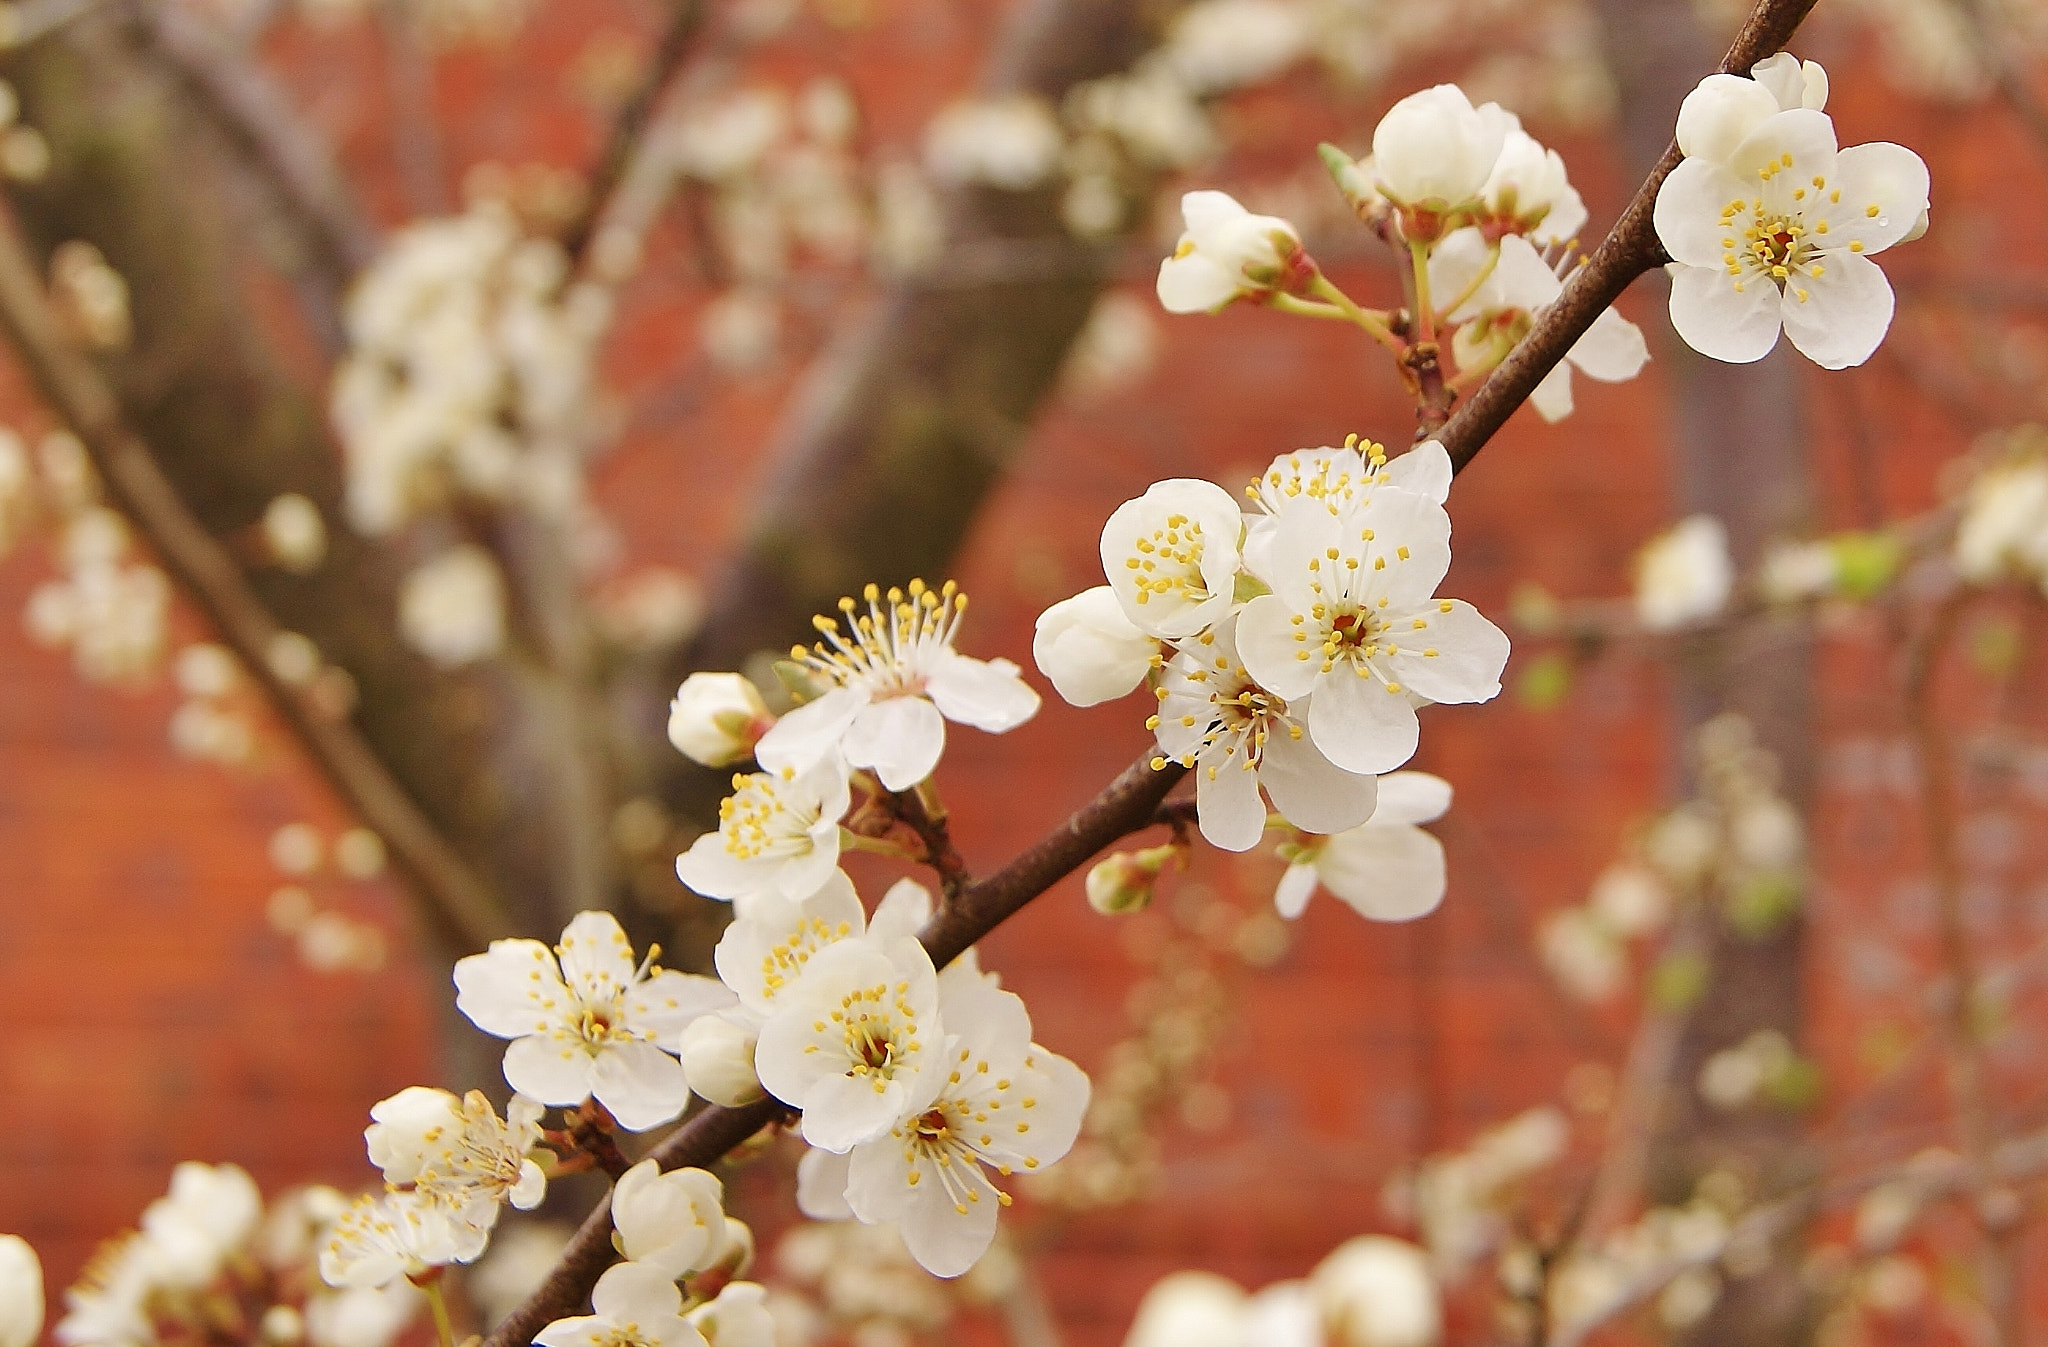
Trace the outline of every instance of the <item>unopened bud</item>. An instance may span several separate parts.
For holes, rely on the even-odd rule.
[[[672,703],[667,735],[676,748],[692,760],[708,767],[725,767],[751,757],[757,741],[775,722],[754,684],[738,673],[697,673],[685,680]]]
[[[1179,854],[1180,848],[1170,843],[1138,851],[1115,853],[1093,866],[1085,880],[1089,904],[1103,915],[1119,915],[1143,910],[1152,900],[1157,879],[1165,866]]]
[[[739,1107],[759,1099],[765,1094],[756,1074],[754,1057],[757,1034],[753,1029],[715,1014],[701,1016],[687,1025],[682,1032],[679,1052],[691,1090],[711,1102],[728,1107]]]

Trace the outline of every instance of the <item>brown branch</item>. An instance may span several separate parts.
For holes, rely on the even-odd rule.
[[[1682,158],[1674,140],[1635,193],[1612,230],[1565,286],[1563,295],[1538,318],[1529,333],[1435,436],[1446,448],[1457,471],[1462,471],[1594,322],[1636,278],[1667,260],[1654,228],[1653,212],[1660,185]],[[1759,0],[1719,67],[1722,72],[1746,74],[1757,63],[1780,51],[1817,0]]]
[[[250,55],[226,49],[205,26],[174,5],[138,2],[133,9],[140,29],[150,44],[195,95],[201,107],[269,185],[284,208],[302,224],[324,269],[334,278],[337,291],[376,255],[380,245],[377,229],[361,211],[328,147],[307,127],[282,90]]]
[[[562,229],[561,242],[574,268],[579,267],[596,234],[609,203],[624,181],[663,94],[681,67],[703,27],[708,8],[706,0],[675,0],[675,10],[637,86],[621,105],[613,121],[607,143],[593,171],[581,211]]]
[[[1051,833],[996,874],[969,889],[942,908],[920,934],[935,966],[942,967],[1105,847],[1128,834],[1151,825],[1161,801],[1186,772],[1175,763],[1153,771],[1147,755],[1124,770],[1111,784]],[[545,1324],[577,1309],[616,1254],[612,1247],[608,1198],[601,1201],[578,1232],[545,1283],[489,1336],[483,1347],[524,1347]],[[710,1107],[693,1117],[651,1153],[663,1170],[684,1166],[707,1166],[789,1112],[784,1104],[770,1098],[736,1109]]]
[[[166,568],[205,612],[327,778],[365,824],[382,836],[435,924],[469,948],[512,933],[498,900],[430,823],[332,700],[317,695],[317,681],[290,683],[273,670],[269,654],[284,632],[254,593],[228,553],[192,515],[143,443],[128,427],[100,370],[68,343],[11,217],[0,217],[0,324],[45,400],[69,425],[88,449],[113,498],[146,538]]]

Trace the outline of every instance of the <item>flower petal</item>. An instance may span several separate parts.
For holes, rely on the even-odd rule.
[[[613,1043],[597,1056],[592,1076],[591,1094],[629,1131],[643,1131],[671,1120],[680,1115],[690,1096],[687,1078],[679,1061],[650,1042]]]
[[[1904,240],[1928,206],[1930,182],[1925,161],[1909,149],[1884,141],[1849,147],[1838,154],[1832,186],[1841,192],[1841,214],[1829,216],[1829,246],[1846,248],[1851,241],[1861,242],[1864,255],[1876,253]]]
[[[1635,377],[1649,360],[1648,348],[1641,329],[1610,307],[1602,312],[1568,352],[1568,361],[1591,378],[1605,382],[1621,382]]]
[[[1529,402],[1546,422],[1554,423],[1563,419],[1573,411],[1574,405],[1571,382],[1571,367],[1568,361],[1561,361],[1550,370],[1530,395]]]
[[[1402,636],[1396,652],[1383,657],[1387,668],[1403,687],[1432,702],[1450,704],[1488,701],[1500,692],[1500,678],[1511,648],[1507,635],[1469,604],[1459,600],[1440,600],[1423,613],[1395,623]]]
[[[1720,267],[1678,267],[1671,279],[1670,318],[1677,333],[1693,349],[1712,358],[1731,363],[1751,363],[1761,359],[1775,346],[1782,326],[1780,296],[1774,284],[1760,278],[1740,283]]]
[[[1259,775],[1237,756],[1227,758],[1218,750],[1196,762],[1198,824],[1205,839],[1222,850],[1245,851],[1257,845],[1264,832],[1267,812],[1259,791]]]
[[[504,1078],[515,1090],[544,1104],[573,1107],[591,1096],[596,1062],[580,1043],[536,1034],[513,1040],[507,1047],[503,1063]]]
[[[857,687],[836,687],[783,715],[755,746],[755,758],[766,771],[778,772],[786,768],[803,773],[838,749],[854,717],[869,703],[870,693]]]
[[[945,720],[933,703],[920,696],[899,696],[872,703],[853,719],[843,742],[847,762],[852,766],[873,768],[887,789],[906,790],[928,777],[944,752]]]
[[[927,693],[944,717],[992,733],[1004,733],[1028,721],[1040,707],[1040,697],[1022,679],[1018,666],[1006,659],[980,660],[950,652],[939,661],[927,680]]]
[[[1439,441],[1428,439],[1389,461],[1383,472],[1384,484],[1422,496],[1440,505],[1446,501],[1455,473],[1447,452]]]
[[[1361,676],[1350,664],[1340,663],[1317,679],[1309,708],[1309,732],[1317,746],[1332,763],[1351,772],[1379,774],[1393,771],[1414,755],[1419,737],[1419,726],[1413,707],[1406,696],[1389,692],[1380,678]]]
[[[1282,732],[1269,737],[1258,776],[1278,812],[1299,830],[1321,834],[1339,832],[1360,825],[1373,815],[1377,797],[1377,782],[1375,777],[1345,771],[1331,763],[1305,734],[1299,740]]]
[[[672,1047],[686,1025],[705,1014],[714,1013],[737,1003],[733,991],[719,979],[664,969],[633,987],[628,994],[626,1008],[631,1030],[652,1035],[656,1042]]]
[[[486,953],[464,957],[455,964],[452,977],[458,990],[457,1008],[484,1032],[499,1037],[511,1038],[532,1034],[542,1021],[551,1021],[556,1013],[542,1004],[551,1000],[558,1005],[567,998],[552,951],[540,941],[524,939],[494,940]]]
[[[1814,265],[1822,274],[1794,276],[1789,282],[1781,305],[1785,332],[1796,348],[1825,369],[1841,369],[1865,363],[1883,341],[1894,312],[1894,293],[1881,268],[1863,255],[1835,251]]]
[[[1453,798],[1453,790],[1448,782],[1432,774],[1418,771],[1399,771],[1379,778],[1378,806],[1373,817],[1374,823],[1417,825],[1433,821],[1448,812]]]
[[[1319,884],[1315,865],[1297,863],[1289,866],[1282,876],[1274,895],[1275,909],[1281,917],[1291,920],[1300,917]]]
[[[1161,305],[1170,314],[1212,313],[1230,303],[1241,291],[1241,278],[1209,255],[1201,252],[1192,252],[1182,256],[1173,256],[1162,260],[1156,282],[1156,292]]]
[[[1724,161],[1757,126],[1780,110],[1779,100],[1760,82],[1734,74],[1716,73],[1705,78],[1683,101],[1677,120],[1676,139],[1684,155],[1712,161]]]
[[[1442,843],[1422,829],[1404,825],[1372,824],[1332,839],[1316,862],[1324,887],[1363,916],[1377,921],[1406,921],[1425,915],[1439,905],[1446,889],[1446,866]]]
[[[631,984],[637,967],[632,948],[617,919],[608,912],[584,911],[573,918],[561,936],[559,951],[564,979],[577,997],[587,1004],[608,1004],[619,992]]]
[[[850,1156],[814,1148],[807,1151],[799,1163],[797,1174],[797,1202],[803,1214],[815,1220],[850,1220],[854,1214],[845,1197]]]
[[[1719,163],[1704,159],[1687,159],[1677,166],[1660,187],[1653,211],[1653,222],[1660,241],[1673,260],[1690,267],[1723,268],[1729,236],[1721,213],[1734,201],[1744,198],[1747,186]]]
[[[1239,614],[1235,632],[1238,654],[1250,676],[1269,691],[1289,701],[1306,696],[1313,685],[1320,662],[1320,648],[1311,644],[1313,638],[1303,624],[1296,624],[1288,601],[1271,593],[1252,599]],[[1309,659],[1299,658],[1304,651],[1310,655]]]

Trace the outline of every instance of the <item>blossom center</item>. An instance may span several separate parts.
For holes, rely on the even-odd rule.
[[[1148,605],[1155,596],[1162,600],[1178,599],[1197,604],[1211,597],[1200,569],[1206,544],[1201,523],[1184,514],[1173,514],[1159,527],[1136,537],[1125,566],[1135,573],[1136,604]]]
[[[781,779],[766,773],[734,777],[735,792],[720,803],[720,830],[726,851],[738,859],[774,858],[800,854],[810,849],[809,825],[815,821],[815,809],[808,811],[795,808],[783,791],[795,774],[785,768]]]
[[[968,600],[951,580],[936,591],[914,578],[906,589],[892,587],[885,592],[871,583],[862,592],[868,611],[861,613],[852,597],[839,600],[840,619],[816,616],[813,625],[825,639],[809,650],[794,646],[790,655],[835,686],[862,686],[878,698],[922,695],[935,658],[952,648]]]

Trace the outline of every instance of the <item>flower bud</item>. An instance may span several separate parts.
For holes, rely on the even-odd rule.
[[[688,1313],[687,1320],[713,1347],[773,1347],[777,1341],[774,1317],[765,1304],[765,1289],[757,1283],[736,1281],[728,1284],[709,1302]]]
[[[0,1347],[34,1347],[41,1333],[45,1314],[43,1277],[39,1260],[33,1249],[17,1235],[0,1236]]]
[[[1432,240],[1442,232],[1437,214],[1471,201],[1486,184],[1500,156],[1512,119],[1493,103],[1476,109],[1459,87],[1445,83],[1397,101],[1373,131],[1373,159],[1378,189],[1409,210],[1404,216],[1404,227],[1411,239]]]
[[[612,1206],[615,1245],[629,1260],[657,1267],[677,1279],[723,1263],[725,1248],[723,1189],[716,1177],[701,1169],[683,1168],[662,1173],[655,1161],[649,1158],[630,1168],[613,1187]]]
[[[1077,706],[1090,706],[1128,694],[1140,684],[1158,656],[1160,642],[1131,623],[1110,586],[1101,585],[1055,604],[1038,617],[1033,644],[1034,661],[1064,699]]]
[[[448,1091],[413,1085],[375,1104],[370,1111],[373,1122],[364,1132],[369,1159],[383,1171],[387,1184],[408,1185],[417,1179],[436,1143],[447,1134],[459,1133],[463,1125],[458,1098]]]
[[[764,1093],[755,1071],[754,1054],[758,1034],[754,1029],[716,1014],[700,1016],[683,1028],[679,1050],[682,1064],[692,1090],[703,1098],[727,1107],[738,1107],[762,1098]]]
[[[1165,866],[1180,850],[1175,844],[1169,843],[1139,851],[1115,853],[1095,865],[1086,877],[1086,891],[1090,906],[1103,915],[1119,915],[1143,910],[1152,900],[1157,879]]]
[[[672,703],[667,735],[676,748],[692,760],[708,767],[725,767],[751,757],[756,743],[775,722],[772,714],[751,682],[738,673],[696,673],[685,679]]]

